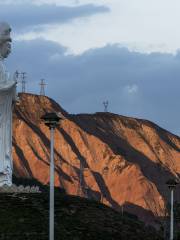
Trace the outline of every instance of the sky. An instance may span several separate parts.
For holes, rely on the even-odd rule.
[[[7,68],[12,73],[16,71],[27,72],[27,91],[38,95],[40,91],[39,81],[43,78],[46,82],[46,95],[54,99],[69,113],[91,113],[104,111],[103,101],[109,100],[108,111],[122,115],[147,119],[176,134],[180,135],[180,112],[178,106],[180,99],[180,32],[178,24],[180,20],[179,8],[180,4],[179,0],[97,0],[0,0],[0,21],[7,21],[12,27],[12,53],[6,61]],[[21,90],[20,83],[17,90]]]

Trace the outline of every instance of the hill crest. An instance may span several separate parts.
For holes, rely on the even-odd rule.
[[[55,163],[56,167],[55,184],[66,189],[67,193],[77,195],[81,195],[91,198],[95,198],[108,205],[119,210],[126,209],[131,212],[137,214],[141,218],[147,220],[147,213],[150,221],[152,213],[156,216],[163,216],[165,213],[165,207],[168,197],[169,192],[165,183],[170,178],[175,176],[179,177],[180,171],[180,138],[159,127],[150,121],[121,116],[109,113],[81,114],[69,114],[54,101],[47,97],[29,94],[20,94],[20,104],[15,107],[13,117],[13,146],[14,172],[16,176],[35,178],[44,184],[48,184],[49,180],[49,140],[50,136],[49,129],[40,121],[40,117],[47,111],[53,111],[60,112],[64,117],[55,132]],[[180,198],[179,189],[177,189],[176,198]]]

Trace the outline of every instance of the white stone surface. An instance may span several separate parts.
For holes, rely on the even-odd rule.
[[[25,186],[21,185],[19,186],[18,187],[18,192],[23,192],[24,191],[24,187]]]
[[[28,186],[24,186],[22,185],[18,186],[14,184],[10,185],[12,186],[5,185],[1,186],[0,189],[0,193],[41,193],[41,192],[38,186],[31,186],[33,187]]]
[[[11,46],[10,42],[11,42],[10,34],[11,30],[10,26],[6,23],[0,23],[0,186],[6,185],[11,186],[12,184],[12,172],[13,168],[12,153],[12,104],[16,98],[16,83],[15,79],[11,78],[4,65],[4,59],[8,56],[11,51]]]

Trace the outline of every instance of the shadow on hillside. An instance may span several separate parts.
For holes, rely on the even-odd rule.
[[[38,153],[33,145],[29,140],[28,143],[33,153],[39,161],[42,161],[45,165],[50,166],[50,164],[48,160],[50,157],[49,155],[46,155],[46,158],[47,160],[44,160]],[[71,182],[72,182],[71,178],[59,167],[55,165],[55,172],[59,173],[57,174],[59,175],[65,180]],[[63,185],[63,180],[62,182],[61,178],[59,178],[61,185],[62,187]]]
[[[166,130],[153,123],[146,120],[144,120],[147,126],[148,125],[150,127],[152,127],[153,124],[153,126],[156,131],[158,135],[161,139],[163,141],[174,149],[175,151],[180,152],[180,148],[177,147],[173,141],[169,138],[168,134],[170,134],[175,137],[180,139],[180,137],[176,135],[172,134],[174,133],[169,132]]]
[[[72,115],[70,120],[74,122],[83,130],[87,133],[96,137],[106,144],[111,148],[115,155],[120,155],[124,157],[126,161],[136,164],[138,164],[143,174],[147,179],[155,184],[158,190],[163,197],[167,199],[169,191],[165,183],[169,178],[173,178],[173,176],[169,170],[164,168],[159,164],[155,163],[142,153],[129,144],[129,142],[116,133],[112,128],[113,124],[110,117],[100,117],[96,117],[96,119],[87,115]]]
[[[29,165],[28,161],[25,157],[23,152],[15,142],[14,137],[13,139],[13,143],[15,151],[18,157],[22,164],[21,165],[22,169],[23,167],[23,174],[21,171],[20,175],[24,175],[24,176],[28,175],[26,176],[33,178],[33,174]]]
[[[92,171],[89,166],[86,160],[82,155],[76,146],[72,138],[71,137],[64,129],[60,128],[61,129],[58,129],[63,136],[66,141],[70,146],[72,150],[76,155],[78,158],[80,162],[83,166],[83,170],[84,168],[88,168],[91,172],[91,173],[95,180],[97,184],[101,194],[101,197],[105,198],[110,204],[113,207],[117,209],[121,208],[120,207],[118,203],[112,198],[108,188],[106,185],[104,180],[100,173]],[[83,173],[82,175],[82,183],[84,194],[86,194],[85,192],[86,184]],[[90,194],[94,195],[94,191],[92,189],[88,189],[89,192],[91,192]],[[79,170],[78,174],[80,178],[81,171]]]
[[[32,131],[36,133],[36,134],[46,147],[49,153],[50,144],[50,141],[46,136],[40,129],[40,128],[31,122],[30,120],[28,121],[19,110],[16,110],[16,114],[18,117],[18,118],[23,120],[32,130]],[[33,177],[33,175],[27,160],[24,155],[23,152],[13,140],[13,144],[15,148],[15,150],[19,158],[22,163],[22,165],[29,175],[31,177]],[[63,178],[65,180],[73,182],[72,181],[71,179],[65,172],[64,173],[60,167],[56,166],[55,170],[58,174],[58,177],[60,174],[62,178],[60,178],[59,179],[61,183],[62,187],[64,185],[62,179]],[[41,161],[45,164],[49,166],[49,162],[48,162],[41,158],[37,151],[35,149],[30,142],[28,142],[31,149],[35,156]],[[55,158],[66,163],[66,164],[70,164],[55,150],[54,148]],[[46,154],[46,157],[49,158],[49,155]]]
[[[152,213],[151,211],[144,209],[144,208],[129,202],[125,202],[123,205],[123,210],[126,212],[128,212],[136,216],[144,222],[146,222],[146,223],[151,225],[153,224],[154,226],[155,221],[155,217]]]

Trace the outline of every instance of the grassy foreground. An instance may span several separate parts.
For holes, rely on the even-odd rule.
[[[115,240],[113,239],[122,240],[161,240],[161,238],[152,227],[145,227],[144,224],[137,220],[136,217],[126,214],[122,218],[121,214],[108,207],[93,201],[63,194],[57,191],[55,195],[56,200],[55,207],[55,240]],[[0,193],[0,239],[13,240],[11,239],[22,240],[48,240],[48,192],[43,193],[27,194],[19,193],[21,194]]]

